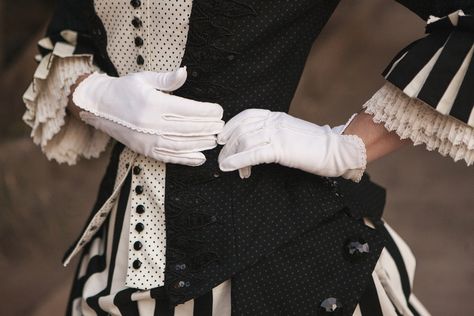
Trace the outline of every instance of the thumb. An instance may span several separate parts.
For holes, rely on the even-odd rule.
[[[180,88],[185,82],[187,78],[187,72],[186,67],[182,67],[175,71],[159,73],[157,72],[143,72],[140,74],[145,81],[155,88],[161,91],[167,92],[174,91]]]

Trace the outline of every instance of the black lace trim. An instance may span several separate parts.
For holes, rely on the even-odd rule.
[[[193,9],[190,28],[188,35],[186,53],[183,59],[183,65],[188,66],[189,77],[187,83],[179,90],[187,96],[198,100],[215,101],[221,99],[226,96],[236,93],[232,87],[225,86],[216,83],[212,80],[214,72],[222,65],[233,62],[240,56],[238,52],[225,48],[223,44],[227,38],[233,36],[232,28],[234,19],[250,16],[257,16],[256,11],[250,6],[239,1],[233,0],[197,0],[193,2]]]
[[[170,191],[166,204],[167,250],[166,279],[165,286],[171,303],[175,305],[183,302],[197,295],[205,280],[199,277],[200,273],[209,265],[221,261],[219,253],[204,241],[197,239],[201,231],[211,225],[219,225],[219,219],[217,214],[212,214],[206,210],[207,200],[190,189],[204,184],[208,181],[215,181],[214,176],[203,166],[204,174],[194,173],[185,173],[172,177],[167,177],[167,187]],[[234,89],[228,86],[224,86],[213,81],[214,75],[221,66],[234,62],[239,57],[240,53],[224,47],[224,43],[233,35],[233,21],[238,18],[256,15],[256,11],[250,6],[235,0],[194,0],[190,22],[190,26],[185,54],[182,65],[187,67],[188,73],[188,79],[186,83],[179,91],[179,95],[197,100],[213,102],[234,93]]]

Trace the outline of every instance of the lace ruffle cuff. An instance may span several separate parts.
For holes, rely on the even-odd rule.
[[[43,57],[34,75],[33,81],[23,97],[26,107],[23,119],[32,129],[31,136],[35,144],[39,145],[49,160],[53,159],[61,163],[74,164],[82,157],[87,158],[98,157],[105,149],[110,137],[66,113],[66,107],[69,101],[70,88],[80,76],[97,70],[92,61],[92,55],[73,55],[74,46],[61,42],[53,46],[48,37],[38,44],[43,47],[51,45],[51,53]]]
[[[109,140],[109,136],[87,125],[74,117],[66,115],[66,107],[69,101],[70,88],[76,81],[79,76],[96,70],[97,68],[93,65],[91,56],[77,56],[70,57],[65,50],[57,47],[66,44],[57,44],[53,52],[42,59],[35,73],[33,81],[23,97],[26,107],[26,111],[22,119],[32,128],[31,135],[35,144],[39,145],[48,159],[53,159],[61,163],[74,164],[82,157],[87,158],[98,157],[105,149]]]
[[[390,131],[394,131],[401,139],[410,139],[416,145],[425,144],[426,148],[431,151],[435,150],[444,156],[449,156],[455,161],[464,160],[468,166],[474,164],[474,128],[451,116],[441,114],[424,102],[415,98],[411,98],[398,88],[390,83],[386,83],[372,98],[363,105],[366,113],[373,115],[374,122],[384,124],[385,128]]]

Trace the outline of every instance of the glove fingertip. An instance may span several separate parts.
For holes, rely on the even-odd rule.
[[[251,166],[247,167],[241,168],[239,170],[239,175],[241,179],[246,179],[250,177],[251,175]]]

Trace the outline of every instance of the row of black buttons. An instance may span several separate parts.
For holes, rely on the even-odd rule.
[[[138,17],[134,17],[131,22],[134,27],[138,29],[138,28],[142,28],[143,24],[142,20]],[[144,41],[141,37],[137,36],[134,41],[136,47],[141,47],[144,45]],[[139,0],[131,0],[130,4],[131,4],[132,7],[136,9],[140,7],[141,5],[141,1]],[[141,66],[145,64],[145,60],[143,56],[139,54],[136,60],[137,64]]]
[[[135,241],[133,245],[133,248],[137,251],[141,250],[143,248],[143,244],[139,241]],[[138,223],[135,225],[135,229],[139,234],[143,231],[145,227],[143,223]],[[137,165],[133,167],[132,171],[134,175],[139,175],[142,171],[141,167]],[[134,269],[140,269],[142,262],[137,259],[133,261],[132,265]],[[140,204],[135,209],[137,213],[141,215],[145,212],[145,208],[144,206]],[[143,187],[141,185],[137,185],[135,188],[135,192],[139,195],[143,193],[144,191]]]

